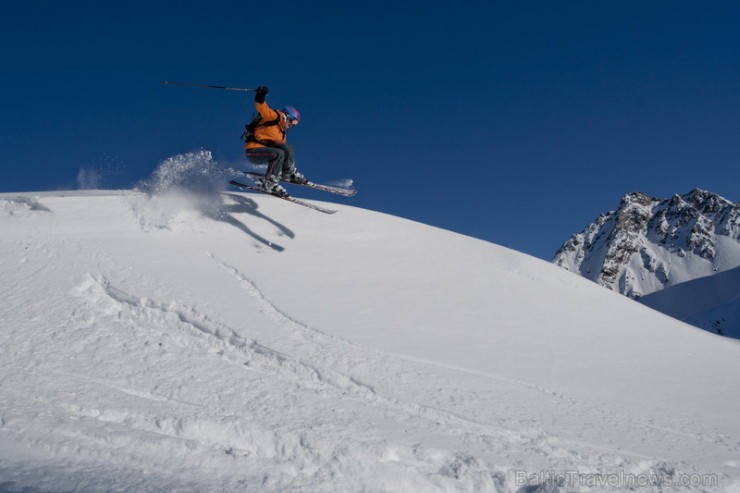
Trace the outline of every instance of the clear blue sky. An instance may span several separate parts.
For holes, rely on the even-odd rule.
[[[294,195],[336,200],[450,229],[549,259],[561,243],[632,190],[663,197],[701,187],[738,202],[740,184],[740,3],[671,1],[610,2],[385,1],[83,2],[13,2],[4,6],[0,18],[2,113],[0,128],[0,192],[73,189],[79,168],[99,168],[109,188],[129,187],[148,176],[162,159],[198,148],[210,149],[217,159],[232,164],[245,163],[239,136],[253,109],[251,94],[159,85],[164,80],[249,87],[268,84],[270,104],[298,106],[304,120],[290,134],[300,170],[317,181],[353,177],[360,194],[346,200],[293,188]]]

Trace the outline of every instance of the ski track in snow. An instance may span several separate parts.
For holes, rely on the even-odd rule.
[[[437,367],[457,372],[461,372],[490,379],[499,381],[503,383],[521,386],[526,388],[559,398],[567,398],[557,393],[528,383],[462,367],[405,355],[381,351],[344,340],[336,337],[300,322],[291,317],[266,298],[253,281],[249,279],[234,267],[227,264],[216,258],[211,252],[207,252],[208,257],[234,276],[249,295],[261,305],[263,310],[273,321],[293,330],[303,331],[314,335],[309,337],[317,338],[317,343],[324,345],[329,342],[353,348],[360,351],[373,353],[377,357],[391,358],[413,363]],[[575,405],[575,400],[569,402]]]
[[[574,444],[560,441],[543,430],[530,426],[522,430],[486,423],[436,407],[407,403],[398,398],[378,395],[372,388],[359,382],[356,377],[337,371],[331,367],[351,368],[364,359],[369,366],[391,368],[393,372],[407,373],[409,369],[400,367],[396,356],[388,356],[327,335],[290,317],[265,298],[256,286],[236,270],[211,256],[240,281],[246,292],[259,303],[261,312],[279,329],[285,330],[287,339],[299,338],[295,343],[310,359],[310,364],[297,357],[266,347],[253,340],[241,337],[236,330],[188,306],[173,303],[167,304],[134,295],[115,287],[103,276],[90,276],[76,289],[76,294],[93,305],[96,310],[139,327],[174,329],[189,336],[186,344],[196,344],[198,349],[222,360],[234,367],[278,379],[288,384],[288,388],[312,391],[325,398],[354,399],[361,404],[375,407],[398,423],[412,423],[425,422],[438,433],[479,443],[482,448],[502,454],[511,447],[527,449],[536,455],[566,458],[590,465],[596,457],[581,457],[571,449]],[[147,400],[171,403],[184,410],[188,417],[172,417],[140,415],[121,410],[77,409],[77,414],[100,421],[189,442],[193,441],[230,455],[250,456],[255,454],[254,444],[265,440],[241,429],[236,421],[233,428],[214,418],[205,418],[198,412],[199,406],[150,393],[135,391],[94,378],[81,377],[86,380]],[[431,470],[459,480],[469,473],[479,485],[484,478],[501,478],[503,473],[487,466],[474,455],[457,453],[450,456],[422,448],[418,445],[385,444],[381,453],[405,457],[396,461],[428,463]],[[599,459],[610,463],[623,461],[618,455],[632,455],[625,451],[602,450],[605,456]],[[272,446],[261,452],[261,456],[273,458]],[[425,362],[399,361],[416,366]],[[267,436],[274,430],[261,429]],[[285,438],[270,437],[280,442]],[[284,460],[296,460],[285,455]]]
[[[206,342],[202,345],[213,352],[214,346],[218,355],[231,364],[247,370],[278,375],[284,378],[289,376],[297,382],[317,388],[324,392],[330,392],[335,389],[341,392],[346,391],[355,384],[340,377],[335,379],[327,378],[323,372],[288,355],[261,345],[253,340],[243,338],[233,329],[200,313],[194,308],[176,303],[165,304],[144,298],[138,298],[113,286],[105,279],[96,279],[90,278],[81,289],[81,295],[92,295],[92,299],[97,303],[105,296],[118,309],[137,319],[138,323],[153,324],[160,327],[175,327],[192,335],[204,335],[213,342]],[[358,393],[368,391],[360,387]]]
[[[465,368],[398,354],[384,352],[347,341],[328,334],[297,320],[268,300],[254,282],[234,267],[220,260],[208,251],[210,258],[234,277],[248,294],[260,304],[262,312],[275,323],[284,329],[290,331],[293,338],[299,332],[306,341],[316,346],[312,353],[314,363],[316,358],[333,360],[319,365],[337,364],[344,354],[341,366],[345,368],[356,368],[361,360],[370,361],[373,367],[392,368],[389,374],[402,374],[410,370],[396,367],[411,364],[418,372],[418,365],[429,366],[497,381],[505,385],[520,386],[556,401],[558,406],[572,413],[596,413],[604,420],[624,424],[625,420],[630,421],[633,427],[640,430],[650,428],[715,444],[716,440],[710,437],[693,435],[677,430],[652,425],[639,418],[616,414],[593,403],[584,403],[553,391],[523,382]],[[484,441],[489,448],[496,448],[503,443],[505,448],[514,446],[529,449],[536,454],[573,459],[591,467],[595,463],[603,465],[629,461],[627,457],[638,461],[641,467],[658,472],[667,465],[664,461],[636,452],[593,443],[558,438],[541,429],[530,427],[523,433],[520,428],[508,428],[500,424],[492,424],[438,407],[407,403],[397,396],[390,397],[379,394],[371,385],[359,384],[370,390],[360,394],[372,405],[397,412],[411,419],[421,419],[436,423],[448,433],[466,436],[465,441]],[[343,375],[342,379],[357,383],[357,378],[350,375]],[[584,449],[590,449],[594,455],[582,455]],[[497,447],[490,447],[495,439]]]
[[[264,313],[273,321],[288,329],[306,332],[306,336],[315,344],[325,349],[330,344],[337,346],[336,351],[342,353],[351,348],[361,353],[364,358],[371,357],[382,360],[381,364],[387,367],[390,359],[416,364],[436,367],[500,382],[508,385],[519,386],[531,391],[541,393],[556,400],[561,401],[561,405],[575,412],[580,408],[585,408],[589,411],[596,411],[605,418],[623,420],[628,417],[613,415],[612,411],[595,403],[587,403],[557,392],[525,382],[463,367],[390,352],[381,351],[344,340],[307,325],[293,318],[267,299],[254,282],[249,279],[237,269],[216,258],[211,252],[207,252],[208,257],[234,276],[247,293],[261,305]],[[714,444],[718,442],[716,437],[688,433],[682,430],[652,424],[639,417],[629,417],[639,429],[649,428]],[[427,408],[427,410],[447,414],[450,418],[475,425],[484,424],[465,416],[447,412],[441,409]],[[641,454],[633,453],[637,457],[646,457]],[[346,377],[353,381],[353,377]],[[354,365],[348,365],[349,369]]]

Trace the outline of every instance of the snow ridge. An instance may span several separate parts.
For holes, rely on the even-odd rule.
[[[12,196],[8,198],[0,201],[1,210],[3,214],[7,216],[24,217],[39,212],[52,212],[46,207],[39,203],[39,197],[19,196]]]

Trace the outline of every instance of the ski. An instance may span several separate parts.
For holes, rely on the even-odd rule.
[[[281,181],[284,183],[306,187],[321,191],[323,191],[347,197],[351,197],[357,194],[357,190],[339,187],[316,183],[309,181],[303,184],[290,182],[291,181]],[[230,173],[243,175],[253,179],[258,179],[264,177],[263,173],[248,171],[244,171],[231,168],[224,168],[223,171]]]
[[[325,208],[315,204],[301,200],[291,196],[284,196],[270,193],[261,187],[245,184],[231,179],[228,184],[247,190],[255,191],[261,193],[285,200],[323,213],[328,214],[334,214],[338,210]]]

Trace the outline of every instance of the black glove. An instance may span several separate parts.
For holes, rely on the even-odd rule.
[[[260,103],[264,103],[265,101],[266,96],[269,92],[269,88],[265,86],[260,86],[256,89],[255,102]]]

